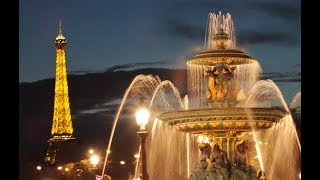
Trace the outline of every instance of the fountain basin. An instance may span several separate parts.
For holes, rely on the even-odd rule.
[[[241,51],[236,49],[213,49],[215,50],[210,50],[204,51],[194,56],[192,59],[187,62],[187,64],[191,65],[191,64],[195,65],[210,66],[214,66],[217,64],[226,63],[232,65],[250,64],[251,63],[256,62],[256,60],[252,58],[248,55]]]
[[[196,134],[201,134],[205,133],[217,137],[227,137],[227,133],[234,136],[240,137],[244,135],[253,130],[261,130],[269,128],[275,123],[289,113],[279,108],[211,108],[209,109],[199,109],[178,111],[166,112],[161,114],[156,118],[168,123],[169,125],[174,126],[176,130]]]

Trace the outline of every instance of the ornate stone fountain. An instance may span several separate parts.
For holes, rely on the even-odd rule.
[[[235,47],[235,40],[231,15],[217,15],[210,13],[208,32],[206,39],[205,50],[196,55],[190,60],[187,63],[189,70],[188,76],[193,76],[197,75],[198,80],[189,80],[188,95],[190,99],[196,99],[190,101],[190,107],[185,107],[185,110],[167,112],[160,114],[157,118],[162,121],[166,122],[179,131],[191,133],[200,138],[199,147],[201,154],[198,164],[189,179],[238,179],[242,180],[247,179],[264,179],[264,172],[258,172],[258,169],[253,169],[246,158],[246,152],[247,146],[242,137],[255,131],[259,131],[267,129],[271,127],[288,113],[283,108],[273,107],[264,108],[260,107],[253,107],[247,104],[243,105],[246,99],[240,95],[249,89],[248,85],[244,85],[244,81],[251,76],[250,69],[241,75],[242,70],[244,66],[249,67],[253,64],[257,64],[257,61],[242,51]],[[192,68],[196,69],[197,73],[192,73]],[[204,143],[203,139],[209,140]]]

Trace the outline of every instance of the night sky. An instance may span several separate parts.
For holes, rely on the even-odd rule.
[[[51,1],[31,0],[19,0],[19,82],[31,82],[54,77],[55,67],[55,53],[54,40],[58,33],[58,24],[60,17],[62,21],[63,34],[67,39],[67,63],[68,73],[104,71],[106,69],[115,65],[149,63],[149,66],[162,65],[169,67],[186,67],[185,62],[197,53],[203,45],[208,12],[218,13],[220,11],[225,14],[229,11],[233,18],[237,36],[237,45],[244,49],[253,57],[259,60],[264,72],[300,72],[301,52],[301,25],[300,12],[301,6],[299,0],[250,0],[235,1],[231,0],[218,1],[208,0],[163,0],[159,1],[143,0],[138,1],[126,0],[111,1],[99,0],[95,1],[73,0],[64,1],[60,0]]]

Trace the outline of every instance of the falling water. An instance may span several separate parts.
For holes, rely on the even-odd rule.
[[[187,177],[191,176],[190,175],[190,155],[191,157],[190,150],[190,133],[186,133],[186,143],[187,141],[186,145],[187,151],[186,157],[187,155]],[[184,109],[187,110],[189,109],[189,104],[188,95],[185,95],[183,102],[184,102]]]
[[[164,179],[168,180],[172,179],[187,179],[188,175],[188,167],[190,164],[186,156],[188,153],[191,154],[189,146],[195,146],[195,143],[192,142],[193,136],[188,137],[183,133],[177,131],[166,123],[155,119],[152,126],[151,134],[151,138],[147,145],[148,147],[148,172],[150,180],[160,179]],[[179,92],[170,81],[162,81],[155,90],[150,103],[150,108],[154,114],[171,111],[187,109],[188,104],[187,97],[184,98],[184,101],[181,100]],[[165,89],[169,87],[169,91]]]
[[[204,74],[204,68],[203,66],[195,65],[188,64],[187,68],[188,82],[187,90],[188,94],[188,98],[190,103],[190,109],[194,109],[206,107],[206,99],[205,95],[207,88],[207,82],[205,81]]]
[[[175,110],[174,106],[175,107],[179,109],[175,109],[178,110],[181,108],[183,109],[184,104],[183,103],[181,99],[180,94],[178,90],[173,84],[171,81],[167,80],[163,81],[156,87],[156,88],[151,99],[150,106],[150,107],[154,108],[158,105],[165,106],[163,107],[162,108],[162,112],[171,110]],[[175,98],[179,104],[177,105],[173,104],[176,102],[172,101],[170,102],[166,100],[167,99],[163,96],[170,94],[169,93],[165,93],[165,87],[167,86],[171,87],[169,88],[170,92],[173,92]],[[157,96],[158,101],[156,102],[159,104],[154,104],[155,99]],[[159,112],[159,109],[158,110]]]
[[[259,79],[262,71],[261,68],[261,67],[258,61],[254,61],[253,63],[247,64],[238,65],[235,70],[234,72],[234,76],[235,80],[237,83],[238,89],[247,96],[246,92],[248,92]]]
[[[298,92],[294,97],[291,102],[289,106],[293,120],[295,121],[297,128],[298,129],[302,128],[301,127],[301,92]],[[297,131],[297,133],[300,140],[301,134],[299,137],[300,131]]]
[[[159,120],[156,118],[155,118],[153,122],[151,133],[151,139],[153,139],[155,132],[155,131],[157,128],[156,129],[157,125],[157,124]]]
[[[138,173],[139,162],[141,154],[141,146],[140,144],[138,152],[139,156],[137,157],[136,162],[135,169],[134,178],[137,179]]]
[[[208,15],[207,23],[207,27],[205,37],[205,48],[208,49],[217,49],[217,48],[213,42],[214,35],[215,35],[222,29],[224,33],[225,33],[229,36],[230,42],[227,47],[229,49],[234,49],[236,46],[236,41],[235,32],[233,24],[233,21],[230,13],[228,13],[225,15],[221,13],[221,10],[218,15],[215,14],[210,12]]]
[[[259,157],[259,152],[261,155],[261,159],[263,160],[263,164],[260,164],[260,168],[265,171],[267,175],[267,179],[282,179],[284,176],[288,179],[297,179],[300,171],[300,160],[301,148],[299,139],[298,139],[295,125],[290,114],[288,114],[272,127],[266,130],[262,131],[255,131],[254,135],[253,140],[256,146],[256,150]],[[243,107],[266,107],[264,108],[276,107],[284,109],[288,113],[290,112],[288,107],[283,97],[281,92],[278,87],[273,81],[269,80],[262,80],[257,82],[250,92],[246,103],[242,104]],[[249,111],[249,117],[250,115],[250,109]]]
[[[296,108],[300,106],[301,106],[301,92],[298,92],[294,97],[289,106],[291,110],[292,109]]]
[[[186,154],[188,154],[188,149],[190,149],[191,156],[189,161],[190,169],[193,169],[196,162],[197,148],[196,141],[193,135],[190,135],[190,138],[187,140],[185,133],[177,131],[173,127],[162,121],[157,121],[154,132],[153,137],[148,146],[148,167],[149,179],[152,180],[162,179],[167,180],[184,180],[188,179],[188,165],[187,161]],[[191,148],[186,148],[186,145],[189,140],[190,147]]]
[[[287,112],[289,112],[289,109],[285,100],[279,88],[278,87],[272,80],[268,79],[269,80],[261,80],[256,83],[251,89],[248,93],[247,100],[246,98],[245,104],[241,103],[237,106],[248,107],[258,107],[263,108],[278,107],[282,108]]]
[[[250,164],[256,168],[254,169],[259,169],[263,170],[266,174],[267,179],[280,180],[284,178],[292,180],[297,179],[299,175],[300,171],[300,158],[301,152],[298,145],[298,142],[295,135],[296,131],[294,126],[292,123],[292,119],[290,115],[287,115],[272,127],[266,130],[260,131],[253,131],[256,137],[249,135],[243,138],[249,141],[249,144],[254,144],[256,153],[248,152]],[[255,166],[253,162],[256,157],[259,163],[259,167]],[[254,154],[258,154],[255,158]]]
[[[256,133],[253,129],[253,136],[255,144],[255,148],[257,153],[258,162],[259,161],[260,168],[264,173],[265,169],[263,163],[262,155],[261,152],[258,141],[256,135]]]
[[[251,127],[252,131],[252,137],[250,138],[253,138],[254,145],[255,151],[257,155],[255,157],[258,159],[259,167],[256,166],[254,167],[257,171],[258,169],[263,171],[264,173],[265,171],[264,165],[263,163],[263,159],[264,159],[261,152],[261,149],[258,142],[259,142],[257,138],[257,134],[254,128],[253,124],[248,123]],[[248,119],[253,119],[252,112],[250,108],[244,107],[245,109],[245,111],[248,117]],[[246,106],[248,103],[247,101]],[[242,138],[245,139],[247,138]],[[249,152],[248,154],[250,154]],[[251,164],[253,164],[252,162]]]
[[[281,179],[281,177],[286,177],[289,179],[297,179],[298,175],[300,171],[300,160],[301,150],[300,143],[297,139],[296,134],[296,129],[292,119],[292,115],[288,115],[282,119],[270,129],[267,130],[264,134],[265,138],[261,138],[264,142],[268,143],[267,151],[274,155],[270,157],[266,163],[268,170],[265,171],[270,173],[267,174],[268,179]]]
[[[186,146],[187,150],[187,155],[186,153],[187,157],[187,177],[191,176],[190,175],[190,133],[186,133],[186,141],[187,143],[186,144],[187,148]]]

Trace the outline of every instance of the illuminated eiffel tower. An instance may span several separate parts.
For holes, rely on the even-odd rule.
[[[51,165],[55,164],[56,162],[60,160],[62,148],[61,146],[66,146],[62,145],[69,141],[76,138],[73,137],[73,128],[71,116],[70,111],[69,99],[68,90],[67,73],[66,64],[65,50],[66,44],[66,38],[62,34],[61,19],[59,22],[59,33],[55,40],[56,54],[56,68],[55,87],[54,110],[53,120],[51,132],[51,137],[48,141],[48,146],[47,151],[45,157],[45,162]]]

